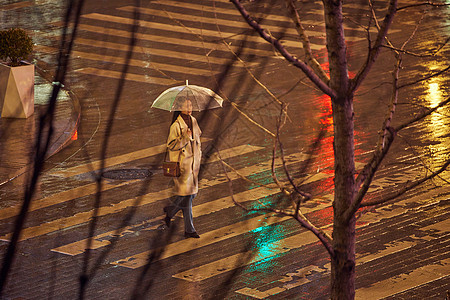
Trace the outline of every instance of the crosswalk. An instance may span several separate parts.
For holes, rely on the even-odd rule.
[[[143,70],[139,72],[130,71],[125,80],[167,87],[184,81],[186,74],[193,76],[213,77],[221,73],[224,66],[231,63],[235,68],[243,68],[242,64],[234,62],[234,56],[229,52],[229,48],[235,52],[240,51],[241,57],[253,56],[252,60],[244,59],[248,66],[258,66],[258,58],[278,57],[277,53],[261,38],[248,30],[248,26],[231,3],[224,1],[213,1],[200,4],[195,1],[152,1],[145,6],[140,7],[128,6],[119,7],[112,13],[99,13],[95,12],[83,14],[79,28],[82,33],[75,43],[73,58],[96,62],[93,66],[74,69],[80,74],[116,79],[121,77],[120,71],[112,66],[125,63],[123,53],[129,49],[123,38],[130,38],[130,31],[122,28],[134,24],[133,13],[136,9],[140,14],[139,31],[135,34],[139,44],[133,49],[135,55],[128,64]],[[264,28],[276,36],[282,33],[282,43],[294,53],[298,54],[303,52],[296,30],[291,25],[290,19],[284,15],[272,12],[264,16],[271,21],[264,23]],[[310,10],[307,19],[301,21],[314,29],[306,29],[306,34],[311,37],[311,50],[318,51],[325,49],[325,28],[314,26],[322,17],[322,10]],[[363,41],[366,37],[366,30],[357,26],[345,28],[347,41]],[[37,50],[46,53],[54,53],[55,49],[46,45],[37,45]],[[109,50],[119,51],[123,54],[108,55]],[[179,12],[181,9],[189,9],[189,14]],[[364,7],[355,5],[355,10],[360,10]],[[171,59],[180,63],[170,63]]]
[[[232,271],[275,258],[282,254],[287,255],[309,245],[318,244],[317,239],[311,232],[303,230],[293,235],[279,238],[263,246],[264,250],[255,249],[228,255],[192,268],[171,274],[173,278],[189,282],[201,282]],[[200,239],[184,239],[166,244],[158,260],[167,260],[186,253],[258,231],[290,221],[291,217],[268,213],[256,215],[247,219],[237,220],[232,223],[203,233]],[[82,255],[90,244],[90,250],[100,251],[111,244],[113,238],[130,238],[129,233],[140,232],[144,235],[156,230],[161,230],[163,215],[140,222],[98,234],[90,239],[85,238],[51,249],[55,253],[72,256]],[[94,210],[88,210],[69,217],[64,217],[35,226],[25,228],[19,240],[35,239],[60,230],[71,230],[92,220]],[[96,212],[96,216],[106,216],[121,212],[131,207],[139,207],[168,199],[171,194],[170,189],[164,189],[160,191],[148,193],[142,196],[125,199],[111,206],[103,206]],[[47,208],[55,204],[94,194],[97,186],[93,183],[35,201],[30,211]],[[405,214],[411,201],[408,199],[365,214],[358,220],[360,228],[378,222],[384,218],[394,218]],[[301,280],[296,280],[287,284],[284,276],[279,279],[279,287],[261,291],[256,287],[247,287],[234,291],[238,294],[262,299],[312,282],[303,276]],[[225,210],[236,207],[230,196],[219,197],[194,206],[194,217],[223,214]],[[268,199],[280,193],[276,187],[263,185],[234,194],[236,201],[246,204]],[[362,265],[391,254],[409,249],[422,241],[427,237],[416,237],[414,241],[393,242],[386,249],[375,254],[358,255],[358,264]],[[228,173],[229,180],[236,181],[243,176],[249,178],[259,173],[267,173],[271,167],[271,159],[243,166],[235,170],[239,175],[233,172]],[[110,262],[110,265],[135,270],[143,267],[147,264],[149,255],[157,249],[151,249]],[[306,215],[317,213],[327,216],[331,212],[332,195],[323,194],[301,210]],[[241,145],[221,150],[221,157],[226,160],[233,159],[260,151],[267,151],[262,147],[247,145]],[[99,162],[91,163],[53,172],[53,176],[60,176],[67,178],[98,170]],[[219,173],[211,177],[200,179],[200,195],[208,188],[213,189],[227,180],[224,174]],[[129,153],[129,159],[138,159],[151,155],[157,155],[163,151],[163,144],[152,148]],[[330,178],[330,172],[318,172],[306,177],[304,184],[319,182]],[[297,153],[287,156],[288,167],[295,166],[309,157],[305,154]],[[329,276],[329,266],[310,265],[303,268],[303,272],[319,272],[325,276]],[[445,221],[423,228],[424,233],[434,229],[446,233],[449,221]],[[0,217],[4,219],[14,216],[19,212],[17,208],[0,209]],[[119,165],[127,159],[122,156],[108,158],[105,165],[112,167]],[[416,271],[426,274],[442,270],[442,265],[432,265],[424,269]],[[132,184],[132,181],[116,185],[104,185],[104,191],[110,189]],[[373,291],[369,288],[364,288],[357,292],[360,299],[364,299],[364,295]],[[218,163],[219,158],[216,153],[204,167]],[[331,224],[322,225],[322,230],[331,234]],[[0,240],[9,241],[10,234],[0,236]],[[410,286],[412,279],[406,278],[407,282]],[[280,162],[277,162],[276,169],[280,169]],[[439,278],[433,275],[433,280]]]
[[[450,259],[445,259],[437,263],[418,268],[409,273],[400,275],[374,284],[371,286],[356,289],[355,299],[382,299],[401,292],[406,291],[417,286],[418,282],[427,283],[443,278],[450,265]],[[243,288],[236,291],[236,293],[258,299],[263,299],[312,282],[308,277],[313,272],[328,276],[330,275],[330,265],[329,263],[324,266],[312,265],[307,266],[279,277],[277,286],[273,288],[263,291],[255,288]],[[406,251],[426,240],[433,237],[424,235],[419,238],[415,235],[405,236],[405,240],[400,241],[396,240],[386,244],[384,249],[373,254],[357,255],[357,267],[359,267],[387,256]],[[426,227],[421,230],[424,234],[428,230],[435,230],[448,236],[449,232],[448,227],[450,221],[446,220]],[[192,280],[192,278],[201,278],[202,271],[207,274],[205,269],[205,271],[198,268],[174,275],[178,278],[186,280]],[[305,237],[300,241],[294,242],[294,247],[299,247],[316,242],[311,233],[304,233]],[[407,211],[404,208],[399,210],[394,208],[395,213],[389,212],[391,217],[399,216]],[[389,206],[385,208],[386,212],[393,208],[393,206]],[[370,213],[363,217],[373,218]],[[400,205],[407,204],[404,200]],[[220,268],[226,268],[226,266],[221,265]]]

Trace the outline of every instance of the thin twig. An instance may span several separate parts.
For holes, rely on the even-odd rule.
[[[441,166],[438,170],[427,176],[421,179],[414,182],[409,182],[409,181],[400,189],[399,189],[394,193],[384,198],[378,200],[362,203],[359,205],[362,207],[371,206],[387,202],[400,196],[427,181],[437,176],[446,170],[450,164],[450,160],[449,160]]]
[[[403,6],[398,8],[397,11],[400,11],[408,8],[424,6],[429,6],[438,7],[449,6],[450,4],[448,3],[437,3],[426,2],[422,3],[414,4]]]
[[[396,126],[394,130],[397,132],[405,128],[410,126],[414,123],[426,117],[440,108],[450,103],[450,97],[447,98],[447,99],[441,102],[436,106],[425,111],[408,121],[400,125]]]
[[[389,28],[393,21],[397,6],[397,0],[390,0],[387,12],[384,19],[383,25],[381,26],[374,44],[369,50],[366,60],[364,64],[360,69],[355,77],[351,81],[351,90],[354,91],[357,89],[369,72],[379,54],[383,43],[386,37]]]
[[[404,84],[399,86],[399,90],[400,89],[425,81],[434,77],[436,77],[450,70],[450,66],[447,66],[446,68],[442,70],[430,75],[412,82]]]
[[[286,2],[289,12],[294,23],[303,45],[303,49],[305,53],[306,63],[311,66],[311,67],[321,79],[324,83],[329,84],[329,77],[319,63],[314,57],[311,50],[309,38],[306,34],[305,30],[302,24],[301,19],[298,13],[298,11],[293,0],[286,0]]]
[[[318,88],[323,92],[333,98],[335,98],[336,94],[334,90],[330,88],[326,82],[322,81],[320,77],[315,73],[313,69],[302,61],[298,59],[291,54],[287,50],[281,43],[281,42],[273,37],[261,27],[261,25],[254,20],[249,14],[240,2],[239,0],[229,0],[234,4],[245,20],[262,38],[272,44],[288,62],[301,69],[310,80],[317,85]]]

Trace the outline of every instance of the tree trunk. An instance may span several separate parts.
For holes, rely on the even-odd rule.
[[[331,99],[332,103],[334,130],[334,147],[335,191],[333,207],[334,211],[333,244],[334,256],[331,257],[331,299],[354,299],[355,251],[355,221],[353,217],[350,222],[344,220],[344,214],[353,201],[355,190],[354,141],[353,95],[349,88],[349,83],[342,10],[342,0],[324,0],[324,14],[326,26],[328,55],[330,74],[330,87],[335,91],[337,96]]]
[[[353,118],[352,97],[351,96],[341,101],[333,101],[334,135],[335,177],[335,191],[333,207],[334,211],[333,242],[334,255],[331,259],[331,299],[354,299],[355,249],[355,221],[354,216],[349,223],[343,217],[345,212],[349,207],[354,196],[355,183],[353,125]]]

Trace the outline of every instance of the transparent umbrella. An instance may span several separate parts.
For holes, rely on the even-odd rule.
[[[189,85],[187,80],[186,85],[169,88],[159,95],[150,107],[170,111],[182,111],[186,99],[189,99],[192,103],[192,111],[200,111],[222,107],[223,100],[220,96],[210,89],[194,85]]]

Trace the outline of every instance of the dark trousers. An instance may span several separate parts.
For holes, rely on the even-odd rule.
[[[176,196],[175,200],[173,201],[172,205],[167,206],[166,212],[168,217],[171,218],[180,210],[182,210],[184,221],[185,228],[185,232],[192,233],[196,231],[193,224],[192,206],[192,202],[196,195],[197,194],[185,196]]]

